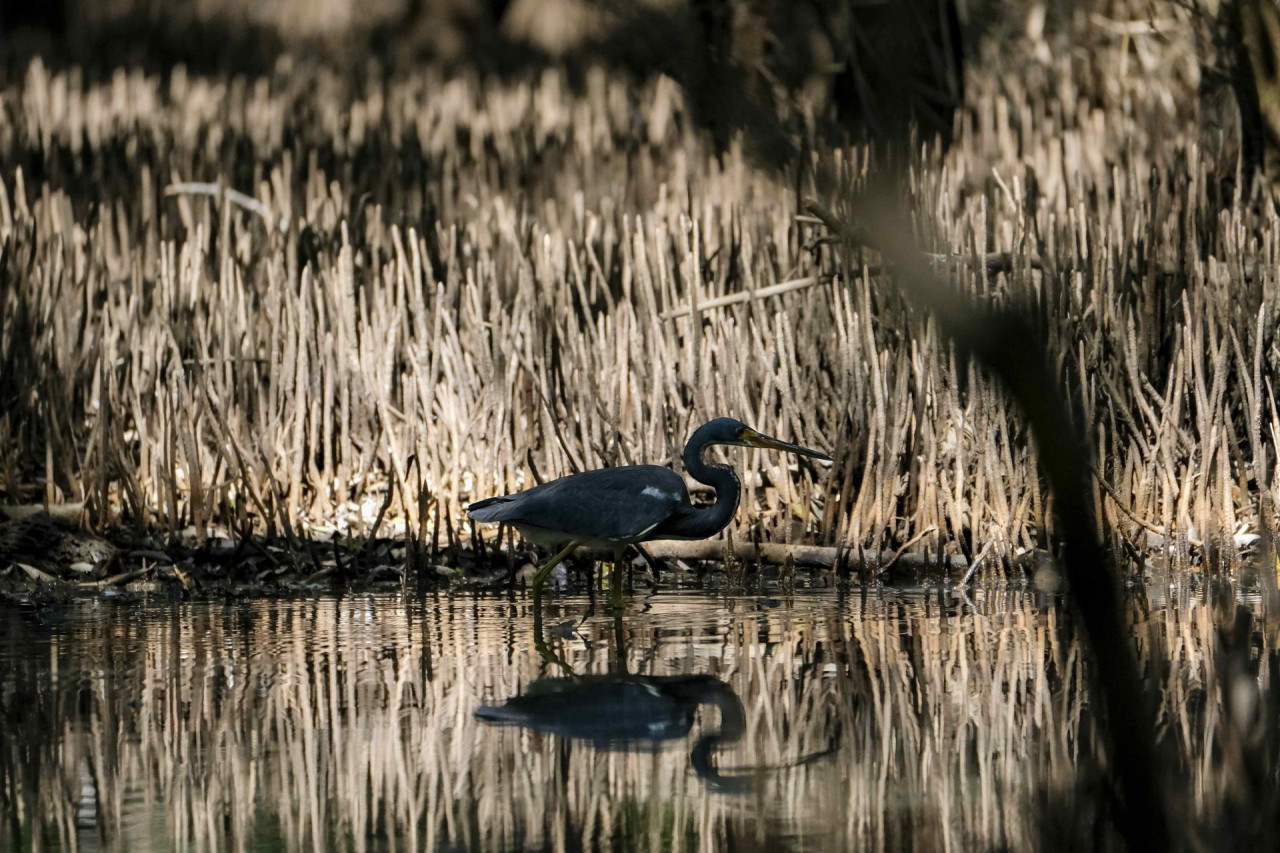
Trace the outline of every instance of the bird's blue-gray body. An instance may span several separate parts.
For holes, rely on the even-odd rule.
[[[468,509],[470,517],[480,522],[503,522],[513,525],[528,539],[536,544],[551,547],[575,541],[588,548],[616,547],[655,538],[682,538],[673,523],[694,510],[682,478],[670,469],[649,464],[594,470],[563,477],[515,494],[489,499],[472,504]],[[673,529],[664,535],[664,523]]]
[[[653,677],[608,675],[589,675],[570,678],[547,678],[532,682],[524,695],[511,698],[501,705],[480,707],[474,712],[476,717],[491,723],[519,726],[569,737],[604,743],[665,740],[689,734],[699,699],[696,689],[704,682],[717,681],[710,676]]]

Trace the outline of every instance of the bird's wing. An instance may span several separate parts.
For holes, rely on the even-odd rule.
[[[555,480],[516,494],[484,500],[467,506],[469,517],[481,522],[500,522],[537,527],[588,540],[629,540],[643,535],[671,515],[688,498],[682,479],[670,469],[654,466],[626,466],[585,472]]]

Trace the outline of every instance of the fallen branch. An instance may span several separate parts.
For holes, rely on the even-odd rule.
[[[259,216],[269,225],[273,223],[273,216],[267,206],[253,197],[230,188],[224,187],[216,183],[190,182],[180,182],[166,186],[165,195],[171,197],[179,195],[203,195],[215,198],[222,197],[227,201]],[[287,227],[287,221],[280,220],[281,231]]]
[[[1044,272],[1046,268],[1043,260],[1035,255],[1022,256],[1009,252],[994,252],[979,256],[921,252],[921,256],[937,274],[959,265],[970,265],[976,261],[985,266],[987,276],[1010,274],[1022,263],[1028,269]],[[749,291],[741,291],[716,297],[697,304],[696,311],[701,312],[782,295],[832,281],[828,276],[816,277],[811,276],[786,281]],[[686,304],[659,314],[661,319],[672,320],[690,316],[694,309]],[[859,273],[874,277],[891,274],[893,270],[890,264],[868,265]],[[1170,267],[1160,267],[1155,274],[1179,281],[1186,281],[1186,272]],[[1246,282],[1255,280],[1258,274],[1258,265],[1246,263],[1243,267],[1243,277]],[[865,248],[876,249],[869,241],[858,244]],[[796,217],[808,221],[820,221],[813,217]],[[1059,272],[1071,272],[1073,267],[1059,268]]]
[[[831,281],[828,277],[814,277],[810,276],[786,281],[749,291],[735,292],[697,303],[696,310],[699,312],[781,295]],[[1007,252],[985,254],[979,258],[966,255],[953,255],[937,253],[922,253],[923,257],[931,264],[936,272],[951,266],[979,261],[985,265],[988,276],[1013,272],[1020,256]],[[690,316],[694,309],[687,304],[661,313],[660,318],[667,320]],[[866,274],[873,276],[887,275],[892,270],[886,265],[866,267]],[[1030,256],[1022,261],[1033,270],[1043,270],[1043,263],[1038,257]],[[868,243],[866,248],[875,248]]]
[[[820,546],[776,544],[759,544],[735,541],[731,544],[725,540],[660,540],[645,543],[644,548],[649,555],[656,558],[687,560],[723,561],[730,557],[746,562],[760,562],[773,565],[780,565],[789,560],[795,565],[819,568],[834,568],[842,557],[850,555],[849,549]],[[877,567],[892,564],[913,570],[926,569],[964,570],[969,565],[962,555],[947,555],[943,557],[944,565],[939,566],[936,556],[925,553],[903,553],[886,551],[867,556],[869,564]]]
[[[97,581],[91,581],[79,582],[78,587],[85,589],[102,589],[125,584],[144,576],[153,570],[154,565],[145,565],[140,568],[119,574]]]
[[[70,503],[58,504],[29,504],[0,506],[0,516],[6,517],[11,520],[20,520],[44,513],[48,514],[53,519],[70,523],[75,523],[80,517],[84,508],[84,501]]]
[[[698,303],[697,308],[698,312],[780,295],[812,286],[820,282],[818,277],[806,277],[778,283],[750,291],[743,291],[729,294]],[[690,315],[693,309],[689,305],[665,311],[660,315],[662,319],[674,319]]]

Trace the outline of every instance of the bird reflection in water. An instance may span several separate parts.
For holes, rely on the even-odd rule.
[[[690,734],[698,707],[706,703],[720,708],[720,729],[700,736],[690,751],[690,761],[695,774],[713,790],[729,793],[747,792],[752,786],[752,775],[724,775],[715,768],[713,754],[718,745],[736,742],[746,728],[742,701],[727,683],[708,675],[672,676],[607,675],[539,679],[531,683],[526,692],[499,705],[478,707],[474,715],[487,722],[515,726],[589,742],[599,748],[625,748],[641,745],[655,746]]]
[[[690,750],[689,761],[697,777],[713,791],[724,793],[743,793],[751,791],[763,772],[808,764],[835,751],[834,742],[824,750],[780,766],[745,768],[730,775],[717,768],[714,757],[716,748],[736,742],[745,732],[745,712],[739,696],[727,682],[710,675],[642,676],[626,672],[626,649],[621,616],[615,610],[611,674],[575,676],[566,661],[547,647],[541,631],[541,618],[535,618],[536,646],[544,659],[570,673],[564,677],[542,677],[530,683],[525,692],[498,705],[483,706],[475,710],[475,717],[493,724],[514,726],[587,742],[600,749],[622,749],[647,746],[654,749],[664,742],[688,736],[700,706],[709,705],[719,709],[719,729],[698,736]]]

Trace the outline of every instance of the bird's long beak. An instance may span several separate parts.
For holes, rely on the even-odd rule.
[[[803,456],[806,456],[828,461],[832,461],[831,457],[826,453],[776,439],[748,429],[742,436],[743,443],[748,446],[771,449]]]

